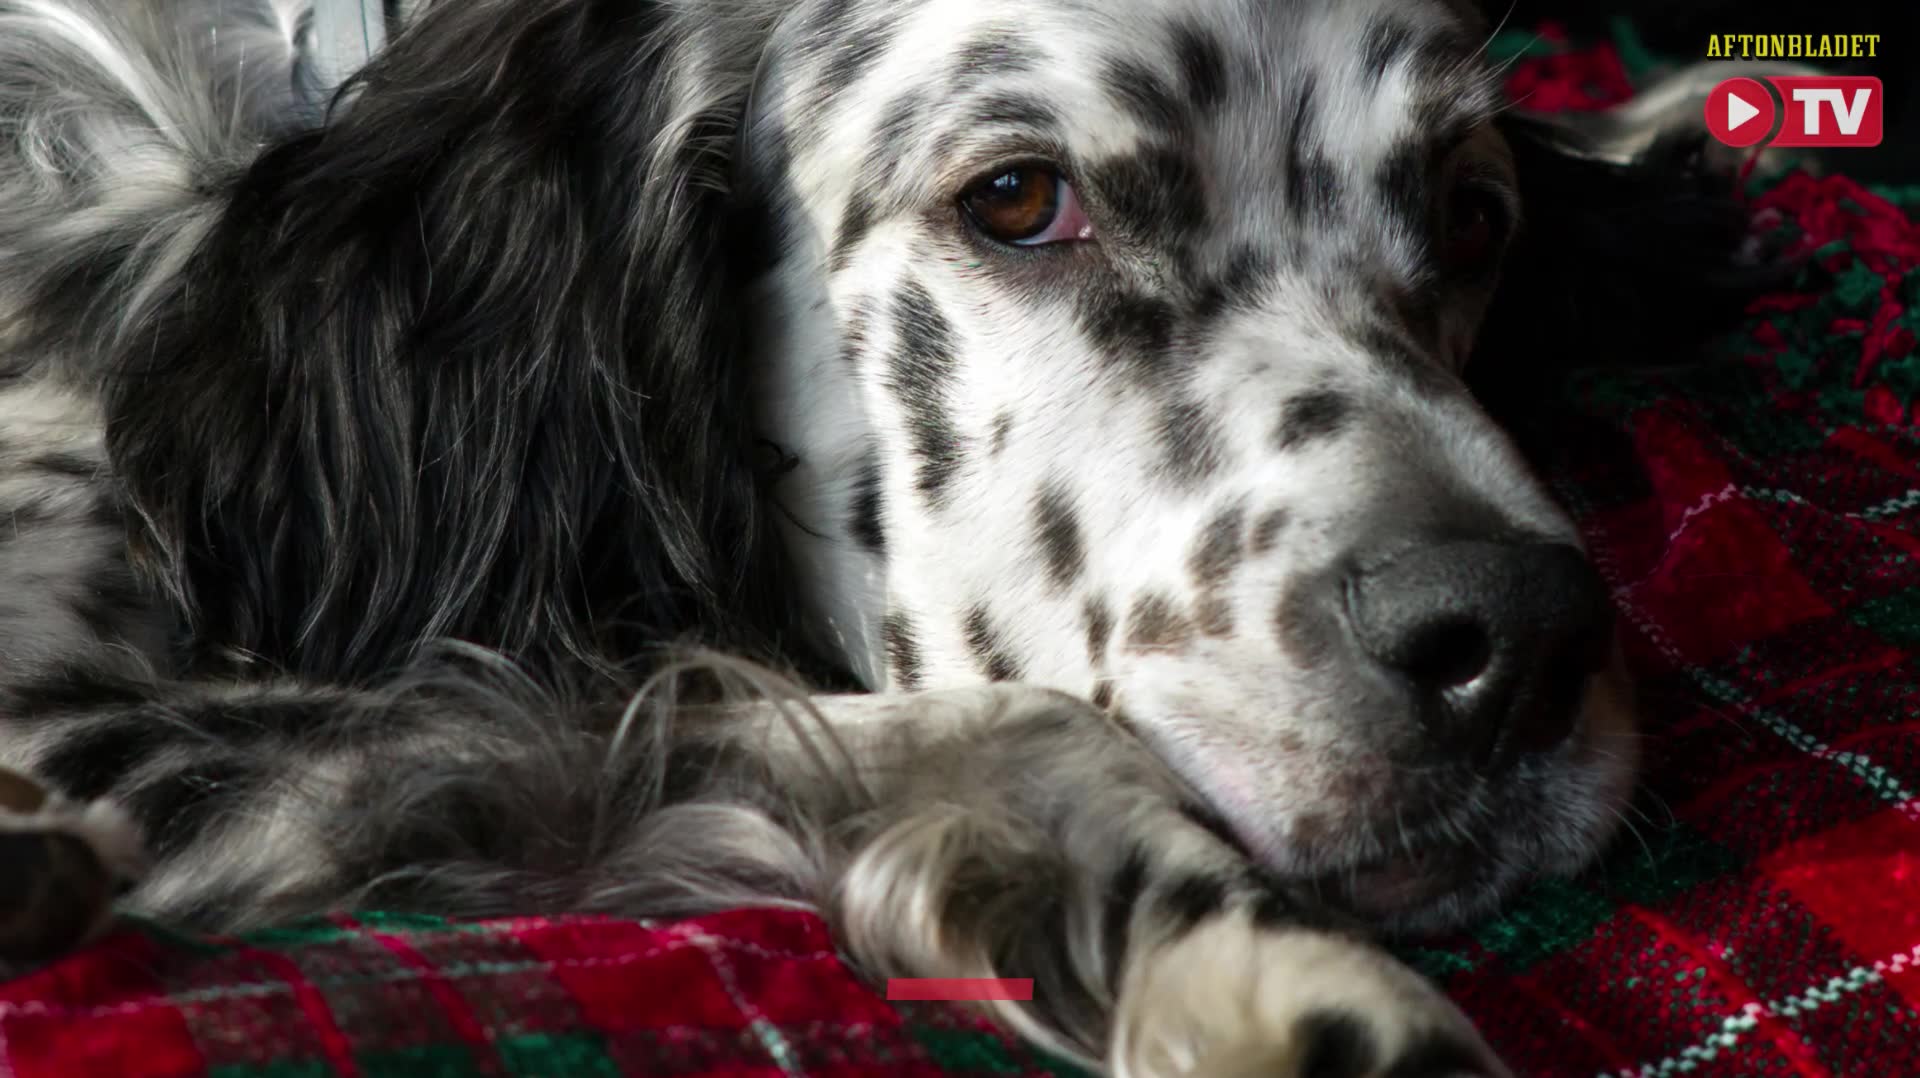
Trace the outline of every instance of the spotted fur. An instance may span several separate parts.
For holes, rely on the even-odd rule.
[[[1451,678],[1462,649],[1432,646],[1380,581],[1449,543],[1532,558],[1581,595],[1595,594],[1572,526],[1461,381],[1499,287],[1505,229],[1471,270],[1448,259],[1456,193],[1469,187],[1503,223],[1529,214],[1516,159],[1544,154],[1598,211],[1661,177],[1579,162],[1501,112],[1480,21],[1456,2],[1381,0],[462,0],[431,4],[334,98],[302,74],[305,16],[297,0],[0,0],[0,561],[0,765],[114,817],[93,848],[141,834],[154,863],[124,902],[149,915],[228,930],[364,902],[457,915],[559,909],[666,915],[762,901],[814,905],[873,974],[1035,977],[1035,999],[994,1013],[1034,1041],[1120,1074],[1502,1074],[1457,1010],[1357,934],[1457,926],[1531,878],[1579,870],[1609,838],[1633,771],[1632,713],[1589,609],[1552,656],[1514,658],[1497,639],[1477,661],[1539,720],[1462,724],[1379,665]],[[961,195],[996,170],[1039,160],[1084,204],[1089,227],[1066,244],[1014,248],[970,224]],[[58,821],[0,815],[0,831],[54,833]],[[1463,602],[1512,606],[1534,589],[1499,587]]]

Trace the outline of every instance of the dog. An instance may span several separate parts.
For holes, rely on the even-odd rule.
[[[1581,870],[1623,819],[1639,741],[1602,584],[1573,524],[1463,379],[1490,339],[1536,366],[1568,358],[1729,256],[1723,216],[1679,168],[1583,157],[1579,129],[1522,117],[1502,101],[1485,18],[1455,0],[449,0],[424,6],[380,56],[336,90],[311,77],[297,0],[0,0],[0,757],[7,855],[25,876],[0,945],[40,956],[73,944],[105,901],[178,924],[232,931],[359,904],[471,916],[556,910],[675,915],[760,902],[817,908],[870,976],[1032,976],[1033,1001],[992,1004],[995,1018],[1043,1047],[1117,1075],[1499,1075],[1506,1071],[1453,1004],[1369,940],[1460,926],[1532,879]],[[1566,256],[1570,223],[1646,206],[1633,222]],[[1588,329],[1560,312],[1589,285],[1618,298]]]

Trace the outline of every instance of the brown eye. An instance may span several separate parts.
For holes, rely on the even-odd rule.
[[[1463,184],[1456,187],[1449,198],[1442,247],[1442,252],[1446,265],[1457,272],[1481,273],[1490,269],[1503,248],[1509,226],[1506,205],[1494,191],[1470,184]]]
[[[1011,168],[970,185],[961,195],[960,204],[968,219],[986,236],[1003,243],[1025,246],[1036,246],[1066,240],[1087,238],[1091,232],[1070,183],[1053,167],[1035,164]]]

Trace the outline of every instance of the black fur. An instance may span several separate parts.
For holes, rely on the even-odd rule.
[[[297,136],[267,151],[233,184],[230,208],[166,302],[164,320],[127,349],[109,385],[109,444],[122,478],[147,517],[137,545],[191,615],[200,666],[235,650],[316,679],[368,682],[405,661],[419,642],[446,635],[489,645],[542,672],[576,659],[603,670],[666,641],[693,639],[761,655],[798,647],[782,563],[750,464],[740,321],[715,299],[737,288],[738,247],[751,243],[702,174],[725,171],[715,140],[697,133],[672,151],[677,186],[640,186],[667,76],[656,2],[587,1],[439,7],[356,80],[361,97],[330,129]]]
[[[1166,450],[1162,459],[1165,474],[1177,484],[1194,485],[1214,474],[1222,459],[1220,421],[1201,402],[1187,395],[1176,395],[1165,403],[1158,418],[1158,434]]]
[[[1109,96],[1123,106],[1147,129],[1167,134],[1178,134],[1188,120],[1190,113],[1183,100],[1157,71],[1138,60],[1128,59],[1115,59],[1108,62],[1101,76],[1101,85]]]
[[[1196,24],[1177,24],[1172,33],[1175,53],[1185,84],[1188,97],[1194,107],[1202,110],[1211,109],[1227,98],[1229,84],[1229,66],[1223,43],[1212,33]]]
[[[992,616],[985,607],[976,605],[969,610],[965,619],[964,630],[967,643],[982,673],[991,681],[1002,682],[1019,680],[1021,674],[1020,664],[1003,644],[999,629],[995,626]]]
[[[1372,1073],[1377,1065],[1379,1051],[1363,1023],[1357,1018],[1341,1013],[1319,1012],[1301,1019],[1297,1036],[1306,1047],[1306,1056],[1300,1067],[1301,1078],[1341,1078],[1345,1076]]]
[[[944,490],[960,466],[960,436],[948,412],[947,393],[955,368],[953,328],[925,286],[914,280],[903,285],[893,300],[893,320],[898,339],[890,367],[890,386],[906,411],[917,464],[916,488],[931,506],[942,504]]]
[[[848,533],[865,549],[876,554],[884,554],[885,550],[883,475],[878,460],[871,460],[863,466],[860,473],[851,516],[848,522]]]
[[[921,681],[922,659],[918,641],[910,620],[905,614],[896,611],[885,616],[882,623],[883,640],[888,654],[891,674],[896,687],[903,691],[913,691]]]
[[[961,49],[955,58],[955,89],[963,89],[980,78],[1024,73],[1037,65],[1040,58],[1031,47],[1011,32],[992,32],[983,34]]]
[[[1287,401],[1274,437],[1277,448],[1291,450],[1337,435],[1344,427],[1352,410],[1352,403],[1343,393],[1332,389],[1319,389],[1305,392]]]
[[[1047,565],[1049,576],[1056,588],[1065,589],[1071,586],[1085,569],[1085,541],[1070,491],[1061,484],[1053,483],[1041,488],[1033,503],[1035,533]]]
[[[1097,668],[1103,666],[1114,629],[1113,614],[1104,601],[1094,597],[1086,603],[1084,614],[1088,652],[1091,663]]]

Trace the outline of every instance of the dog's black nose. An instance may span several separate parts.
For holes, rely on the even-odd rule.
[[[1348,579],[1347,613],[1362,651],[1413,690],[1436,741],[1484,766],[1528,752],[1545,752],[1569,735],[1587,676],[1605,662],[1611,633],[1611,611],[1602,582],[1581,551],[1565,544],[1455,541],[1415,549]]]

